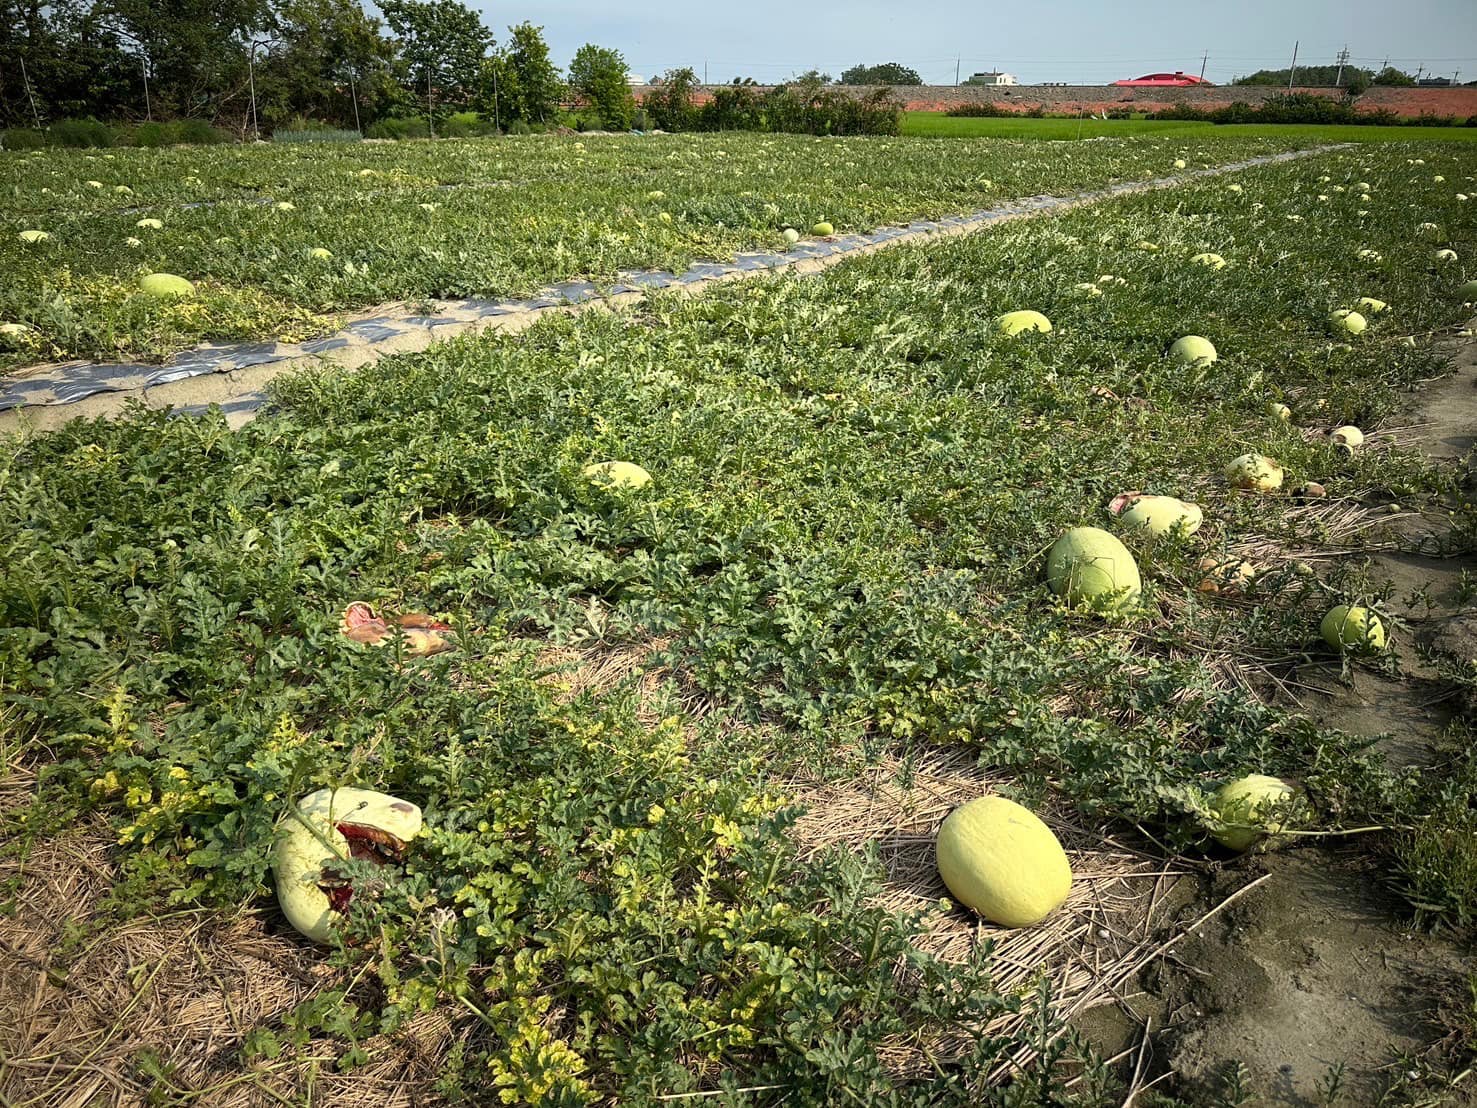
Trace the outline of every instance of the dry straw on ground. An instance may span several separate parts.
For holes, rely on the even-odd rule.
[[[243,1062],[241,1047],[252,1028],[276,1025],[299,1004],[328,989],[353,984],[280,926],[270,909],[229,914],[192,910],[119,922],[103,914],[103,902],[116,881],[109,830],[100,822],[39,843],[27,858],[0,861],[0,882],[16,882],[16,912],[0,918],[0,1102],[10,1108],[133,1106],[160,1090],[173,1102],[246,1108],[284,1104],[408,1106],[435,1102],[434,1085],[450,1049],[475,1031],[472,1020],[431,1012],[396,1034],[367,1042],[370,1063],[344,1075],[333,1068],[342,1044],[317,1041],[273,1059]],[[971,752],[929,750],[907,768],[889,760],[848,781],[794,786],[795,800],[809,810],[794,832],[805,856],[835,845],[858,849],[874,843],[886,871],[881,903],[902,910],[930,909],[920,945],[947,960],[960,961],[982,940],[991,942],[998,989],[1028,995],[1045,976],[1059,1014],[1070,1017],[1098,1005],[1121,1003],[1135,973],[1160,952],[1172,886],[1186,871],[1083,826],[1060,809],[1044,813],[1069,852],[1077,878],[1067,904],[1040,927],[1009,931],[989,927],[964,910],[937,908],[945,893],[933,861],[933,833],[955,804],[1006,784],[981,773]],[[701,716],[710,710],[650,666],[659,642],[584,650],[548,648],[539,655],[565,696],[633,686],[644,714],[668,713],[675,702]],[[34,791],[34,778],[14,767],[0,788],[21,803]],[[922,1060],[918,1043],[898,1043],[887,1060],[899,1071],[912,1071]],[[1000,1018],[986,1031],[1028,1039],[1024,1015]],[[927,1043],[933,1058],[946,1057],[961,1041]],[[1029,1062],[1034,1046],[1021,1045],[1010,1065]],[[158,1059],[154,1074],[139,1065],[143,1056]]]
[[[797,823],[795,834],[808,857],[837,844],[859,850],[873,843],[886,874],[880,903],[899,911],[925,911],[926,928],[917,945],[945,960],[962,964],[978,944],[989,941],[997,990],[1029,998],[1046,979],[1057,1014],[1070,1018],[1100,1005],[1123,1003],[1134,976],[1159,949],[1173,885],[1191,869],[1173,865],[1081,824],[1063,809],[1050,807],[1040,813],[1065,846],[1074,871],[1074,884],[1065,905],[1038,927],[1010,929],[994,927],[965,909],[939,905],[948,894],[936,869],[933,840],[945,816],[960,803],[1007,787],[1009,780],[980,771],[976,751],[929,748],[905,766],[895,760],[883,761],[862,778],[818,785],[800,792],[795,800],[809,811]],[[1030,1007],[1018,1014],[999,1017],[985,1032],[1017,1037],[1022,1044],[1009,1059],[1012,1066],[1026,1065],[1037,1052],[1029,1033]],[[900,1047],[895,1063],[905,1069],[922,1062],[916,1049]],[[935,1058],[947,1055],[952,1044],[933,1041],[928,1049]]]

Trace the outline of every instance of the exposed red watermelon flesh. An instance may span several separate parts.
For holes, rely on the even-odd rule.
[[[342,822],[335,826],[347,842],[351,858],[356,861],[367,862],[380,866],[400,863],[403,859],[407,844],[392,834],[378,827]],[[353,897],[354,889],[351,883],[326,869],[322,872],[319,886],[328,898],[333,911],[345,914]]]

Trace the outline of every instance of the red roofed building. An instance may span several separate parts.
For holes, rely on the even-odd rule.
[[[1210,87],[1213,83],[1197,76],[1187,74],[1182,71],[1171,73],[1155,73],[1132,79],[1113,81],[1113,87]]]

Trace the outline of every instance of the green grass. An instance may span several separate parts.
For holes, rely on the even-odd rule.
[[[906,136],[977,138],[1006,138],[1026,140],[1064,140],[1085,138],[1179,135],[1210,130],[1214,126],[1206,123],[1139,119],[1105,120],[1093,118],[1029,118],[953,117],[938,111],[911,111],[904,114],[902,134]]]
[[[990,118],[952,117],[943,112],[907,112],[904,117],[902,133],[906,136],[1063,140],[1143,135],[1161,137],[1178,136],[1281,139],[1298,145],[1343,142],[1421,142],[1477,140],[1477,127],[1448,127],[1263,124],[1220,125],[1189,121],[1139,119],[1107,120],[1092,118]]]
[[[1100,144],[1068,162],[1042,144],[727,134],[569,138],[552,136],[398,144],[288,144],[96,153],[64,151],[0,154],[0,191],[9,201],[0,222],[0,320],[33,328],[15,350],[0,350],[0,366],[63,358],[162,357],[204,339],[304,338],[325,328],[324,314],[404,299],[519,295],[576,275],[611,282],[620,269],[682,269],[700,258],[726,258],[743,248],[783,248],[782,225],[808,228],[824,218],[840,232],[972,210],[1006,198],[1076,189],[1163,172],[1179,153],[1174,139],[1139,138]],[[200,298],[187,303],[154,302],[137,291],[137,278],[155,269],[195,281]],[[1216,142],[1203,159],[1223,162],[1298,145],[1274,137]],[[29,228],[52,235],[42,247],[26,246],[16,236]],[[160,230],[136,227],[141,217],[162,221]],[[262,204],[263,198],[291,203],[290,211]],[[319,246],[333,253],[326,261],[310,256]]]
[[[814,278],[777,277],[725,286],[695,300],[661,294],[629,312],[549,319],[517,338],[482,335],[348,373],[300,373],[276,385],[281,409],[232,434],[222,421],[140,412],[8,444],[0,460],[0,680],[11,744],[42,776],[42,800],[0,812],[10,846],[100,819],[118,836],[116,910],[138,912],[169,902],[223,912],[266,901],[271,828],[293,798],[327,783],[383,788],[424,805],[429,826],[403,877],[358,905],[349,930],[364,943],[329,954],[344,987],[250,1031],[279,1067],[362,1063],[364,1041],[436,1006],[454,1020],[459,1044],[442,1086],[483,1101],[504,1087],[516,1103],[652,1105],[675,1093],[781,1086],[772,1103],[1071,1104],[1048,1065],[994,1090],[986,1076],[1018,1042],[978,1034],[980,1023],[1032,998],[1000,995],[987,957],[946,966],[911,949],[921,924],[878,910],[879,866],[846,852],[799,858],[784,789],[799,775],[850,775],[878,753],[962,745],[1031,803],[1054,790],[1085,813],[1194,856],[1211,849],[1201,814],[1208,789],[1250,770],[1299,778],[1313,795],[1320,829],[1450,818],[1403,849],[1428,913],[1472,868],[1427,863],[1470,835],[1471,773],[1443,783],[1439,806],[1418,772],[1392,773],[1366,743],[1257,702],[1229,666],[1340,665],[1316,640],[1327,607],[1367,595],[1358,575],[1338,565],[1310,578],[1287,563],[1328,545],[1328,527],[1349,504],[1422,503],[1454,491],[1420,456],[1373,447],[1345,460],[1315,431],[1349,421],[1375,432],[1440,364],[1426,336],[1462,318],[1460,265],[1437,268],[1415,224],[1431,220],[1463,259],[1477,251],[1477,216],[1449,184],[1477,172],[1472,147],[1427,145],[1418,175],[1399,148],[1347,151],[1213,181],[856,259]],[[1041,582],[1042,552],[1069,526],[1115,526],[1103,506],[1124,488],[1182,495],[1204,506],[1207,524],[1191,541],[1131,542],[1147,580],[1143,610],[1110,620],[1064,609]],[[444,614],[460,631],[460,650],[421,663],[353,646],[338,633],[338,612],[352,599]],[[597,652],[647,647],[674,678],[663,699],[560,694],[542,650],[552,643]],[[1324,481],[1340,505],[1327,519],[1226,488],[1220,468],[1247,449],[1276,455],[1293,484]],[[1242,600],[1196,592],[1200,557],[1253,550],[1265,572]],[[1367,294],[1393,306],[1345,350],[1324,333],[1327,313]],[[638,461],[655,482],[635,495],[610,495],[580,477],[590,461]],[[1221,360],[1188,370],[1163,354],[1186,331],[1213,339]],[[1030,306],[1054,320],[1050,335],[1000,336],[994,316]],[[1269,397],[1293,407],[1294,426],[1265,417]],[[1221,272],[1186,264],[1207,249],[1228,259]],[[1082,1104],[1119,1101],[1098,1087]]]

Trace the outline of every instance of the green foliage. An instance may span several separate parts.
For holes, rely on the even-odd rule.
[[[736,130],[823,135],[896,135],[901,125],[902,103],[890,89],[876,89],[862,96],[828,86],[819,74],[761,92],[751,85],[736,84],[714,88],[708,101],[696,107],[692,99],[697,77],[690,68],[668,71],[661,87],[646,96],[642,105],[649,111],[656,126],[664,130],[732,131]]]
[[[889,62],[870,66],[859,64],[842,72],[838,83],[849,85],[919,86],[923,84],[922,78],[916,70],[896,62]]]
[[[274,131],[270,140],[275,143],[358,143],[365,137],[357,131],[326,127],[311,127],[299,129],[279,129]]]
[[[512,101],[512,119],[520,119],[532,123],[545,123],[554,117],[563,93],[563,84],[558,70],[551,60],[541,27],[526,21],[509,28],[509,41],[504,53],[516,84],[516,94]]]
[[[400,118],[388,117],[377,121],[368,128],[365,136],[371,139],[391,139],[398,140],[427,138],[431,135],[430,126],[424,117]]]
[[[1231,124],[1268,123],[1273,124],[1319,124],[1405,126],[1455,125],[1458,121],[1450,118],[1425,115],[1415,119],[1401,117],[1386,110],[1365,111],[1356,107],[1353,102],[1302,92],[1274,96],[1256,106],[1238,101],[1222,108],[1204,109],[1185,103],[1175,104],[1154,114],[1151,118],[1158,120],[1179,120]]]
[[[1119,140],[1097,144],[1067,160],[1047,146],[967,140],[945,145],[890,138],[838,138],[822,144],[802,135],[732,135],[602,139],[581,149],[559,138],[507,147],[453,140],[399,146],[263,144],[145,151],[120,149],[94,165],[82,151],[0,159],[0,181],[19,230],[35,226],[53,235],[45,251],[28,250],[12,235],[0,235],[0,267],[14,279],[0,283],[0,320],[28,323],[49,358],[161,356],[204,339],[308,338],[336,325],[319,315],[393,300],[527,294],[578,274],[609,282],[627,268],[683,269],[694,261],[772,245],[783,222],[807,228],[824,218],[847,230],[979,207],[989,199],[1097,186],[1167,164],[1178,148],[1172,139]],[[202,292],[187,308],[136,295],[140,264],[187,276]],[[1217,141],[1216,157],[1239,158],[1309,140],[1258,139]],[[368,128],[374,138],[426,137],[426,121],[388,118]],[[130,247],[140,214],[162,218],[165,228]],[[36,347],[0,350],[0,366],[36,360]],[[338,264],[306,266],[301,261],[316,247],[329,248]],[[291,214],[260,203],[263,197],[294,202]],[[792,119],[806,123],[805,105],[789,98]],[[668,194],[660,205],[642,199],[653,189]]]
[[[946,114],[951,117],[968,118],[997,118],[1013,116],[1015,113],[992,101],[979,102],[962,104],[948,110]]]
[[[192,145],[213,145],[231,141],[231,136],[202,119],[189,119],[167,123],[145,123],[138,126],[130,137],[130,145],[142,147],[158,147],[181,144]]]
[[[457,0],[386,0],[378,6],[398,41],[398,63],[406,72],[404,104],[425,115],[432,128],[454,111],[470,109],[476,94],[484,60],[493,43],[493,37],[482,23],[479,15]]]
[[[630,129],[635,108],[634,97],[628,82],[626,61],[618,50],[587,44],[579,49],[569,67],[569,82],[571,90],[603,121],[603,126],[617,131]]]
[[[390,108],[398,94],[392,66],[396,45],[382,34],[382,22],[368,15],[356,0],[279,0],[275,11],[276,41],[258,62],[256,74],[259,117],[271,129],[301,130],[289,122],[294,115],[330,121],[342,127],[358,129]]]
[[[116,144],[117,136],[109,126],[94,119],[72,119],[58,121],[46,129],[48,145],[70,148],[106,148]]]
[[[1416,78],[1396,68],[1387,66],[1371,77],[1372,85],[1399,87],[1416,87]]]
[[[696,72],[690,66],[666,70],[653,92],[647,93],[642,102],[643,109],[648,113],[655,128],[673,132],[697,130],[699,115],[693,94],[699,83]]]
[[[45,134],[39,130],[28,128],[10,128],[0,133],[0,148],[8,150],[27,150],[44,148],[47,144]]]
[[[387,788],[424,806],[428,829],[379,897],[360,896],[332,962],[359,978],[241,1035],[250,1058],[364,1060],[367,1039],[435,1006],[470,1016],[441,1088],[515,1103],[652,1102],[659,1096],[781,1085],[796,1103],[1069,1105],[1063,1072],[1084,1073],[1082,1104],[1113,1102],[1051,1015],[1050,992],[1002,996],[989,979],[987,949],[949,967],[916,949],[919,920],[878,909],[876,858],[835,851],[801,859],[780,789],[802,765],[823,773],[884,747],[962,744],[1029,793],[1058,787],[1091,816],[1137,823],[1178,849],[1205,844],[1197,813],[1209,788],[1248,769],[1302,779],[1326,828],[1380,821],[1419,829],[1394,847],[1407,895],[1450,922],[1469,903],[1472,757],[1455,757],[1445,773],[1391,772],[1365,742],[1260,704],[1216,667],[1228,653],[1271,667],[1300,665],[1329,597],[1358,583],[1271,573],[1235,603],[1193,589],[1198,548],[1142,543],[1147,615],[1109,623],[1064,611],[1040,581],[1039,552],[1069,525],[1110,522],[1102,505],[1124,487],[1190,494],[1206,508],[1205,540],[1316,548],[1319,526],[1277,498],[1234,495],[1213,474],[1250,444],[1277,455],[1293,480],[1336,480],[1349,501],[1395,486],[1412,505],[1453,494],[1454,483],[1399,447],[1344,458],[1263,413],[1273,391],[1310,419],[1377,426],[1439,360],[1399,336],[1434,333],[1461,318],[1410,219],[1436,213],[1459,252],[1477,248],[1475,216],[1405,161],[1415,151],[1451,181],[1477,170],[1477,151],[1457,145],[1347,150],[1240,174],[1241,196],[1212,180],[1000,227],[990,233],[872,254],[809,279],[777,278],[651,299],[632,312],[553,317],[516,337],[482,334],[347,373],[302,373],[276,383],[278,410],[233,433],[219,414],[187,419],[145,409],[10,442],[0,458],[0,702],[42,780],[38,807],[0,814],[5,832],[90,818],[110,821],[119,841],[120,905],[233,905],[265,895],[272,826],[295,797],[324,784]],[[380,174],[445,167],[485,172],[527,145],[567,199],[589,159],[613,210],[645,202],[617,180],[664,185],[664,204],[712,223],[875,219],[884,185],[913,206],[957,204],[986,169],[1017,195],[1040,181],[1137,177],[1190,148],[1153,139],[1041,152],[1017,145],[733,137],[715,140],[428,144],[420,148],[149,152],[144,163],[312,188],[291,173],[302,155],[339,222],[354,211],[341,190],[372,153]],[[349,643],[337,615],[353,599],[443,614],[458,630],[459,650],[422,662]],[[574,693],[546,646],[649,653],[651,671],[603,696]],[[1322,323],[1331,307],[1372,293],[1397,306],[1348,350],[1329,346]],[[616,497],[582,480],[582,466],[607,457],[640,461],[656,478],[641,494]],[[1216,342],[1222,360],[1190,372],[1165,360],[1165,343],[1191,326]],[[1028,303],[1054,319],[1053,334],[1006,340],[990,321]],[[1008,1010],[1032,1013],[1026,1042],[1002,1041],[977,1030]],[[1319,193],[1318,176],[1371,183],[1380,204],[1359,220],[1357,191]],[[1002,1090],[985,1077],[1025,1045],[1043,1056]],[[1212,274],[1182,260],[1212,247],[1233,263]],[[86,155],[61,152],[38,160],[74,177]],[[1090,299],[1077,287],[1107,272],[1125,278]],[[778,214],[755,200],[749,171],[761,176]],[[735,173],[728,193],[711,186],[716,163]],[[373,195],[381,238],[393,203]],[[1356,242],[1387,260],[1355,263]],[[699,722],[676,704],[712,704]],[[1223,158],[1248,148],[1212,138]],[[774,163],[804,163],[790,183]]]
[[[1335,64],[1320,66],[1297,66],[1294,84],[1298,87],[1338,87],[1347,86],[1357,78],[1367,84],[1372,80],[1376,83],[1381,83],[1372,71],[1349,65],[1341,67]],[[1292,73],[1289,68],[1273,70],[1264,69],[1232,81],[1232,85],[1288,87]]]
[[[1391,881],[1396,891],[1410,904],[1419,923],[1477,935],[1477,759],[1468,730],[1459,727],[1453,735],[1448,764],[1425,776],[1418,797],[1411,797],[1410,806],[1421,814],[1413,827],[1398,834],[1389,845]],[[1474,683],[1470,673],[1462,673],[1457,680],[1469,689]]]
[[[483,137],[498,133],[491,120],[483,118],[478,112],[467,111],[453,114],[446,119],[442,127],[442,136],[450,138]]]

